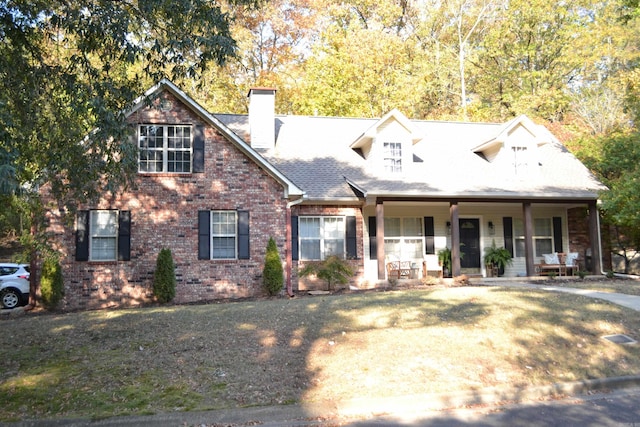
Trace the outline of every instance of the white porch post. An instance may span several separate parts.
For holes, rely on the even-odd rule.
[[[384,206],[382,201],[377,201],[375,210],[376,214],[376,248],[377,250],[376,255],[378,267],[378,280],[386,280],[385,258],[384,237]]]
[[[451,271],[452,277],[460,276],[461,272],[460,253],[460,237],[459,218],[458,205],[457,201],[450,203],[451,234],[451,249],[452,273]]]
[[[602,271],[602,255],[600,252],[600,231],[598,227],[598,214],[597,205],[595,201],[589,203],[588,207],[589,211],[588,223],[589,225],[589,239],[592,257],[591,270],[591,274],[600,274]]]
[[[532,238],[533,234],[533,223],[531,205],[530,201],[523,203],[524,231],[525,254],[526,264],[526,276],[533,276],[535,272],[534,261],[534,257],[533,242]]]

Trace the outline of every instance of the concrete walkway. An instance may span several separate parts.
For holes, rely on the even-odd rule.
[[[486,285],[495,286],[523,287],[548,291],[561,292],[585,296],[605,300],[618,305],[638,311],[640,311],[640,296],[617,293],[596,291],[592,290],[567,287],[543,285],[527,283],[507,282],[503,282],[499,283],[491,283]]]

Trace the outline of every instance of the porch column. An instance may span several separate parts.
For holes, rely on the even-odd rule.
[[[377,250],[376,255],[378,267],[378,280],[386,280],[385,258],[384,237],[384,207],[382,201],[377,201],[375,210],[376,212],[376,240]]]
[[[285,279],[286,291],[288,296],[293,296],[292,285],[292,241],[292,229],[291,220],[292,222],[291,213],[291,207],[290,203],[287,203],[286,210],[286,225],[285,258]]]
[[[526,264],[526,276],[533,276],[535,272],[534,261],[533,257],[534,253],[533,246],[533,224],[531,207],[531,203],[523,203],[524,231],[525,256]]]
[[[451,271],[452,277],[456,277],[461,275],[460,250],[460,235],[459,222],[458,201],[450,202],[451,235],[451,249],[452,273]]]
[[[600,231],[598,225],[598,217],[599,213],[597,207],[596,201],[594,201],[589,203],[588,210],[589,208],[589,216],[588,220],[589,224],[589,238],[592,257],[591,267],[592,267],[591,274],[600,274],[602,271],[602,257],[600,251]]]

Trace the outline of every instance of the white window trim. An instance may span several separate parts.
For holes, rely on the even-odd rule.
[[[387,230],[385,229],[384,239],[385,243],[385,256],[392,255],[398,256],[403,260],[410,260],[423,258],[425,253],[426,241],[424,234],[424,227],[423,218],[410,216],[406,217],[399,217],[395,216],[391,217],[386,217],[385,220],[390,219],[400,219],[400,236],[391,236],[387,234]],[[409,256],[403,253],[401,249],[405,248],[410,240],[417,240],[421,242],[421,256],[417,258],[413,256]],[[418,220],[419,228],[419,235],[411,235],[405,234],[405,219]],[[399,241],[399,246],[401,250],[400,255],[386,251],[391,245],[386,243],[392,241]]]
[[[534,252],[533,256],[538,258],[543,256],[542,252],[541,254],[536,253],[536,240],[550,240],[551,245],[551,250],[553,253],[554,244],[553,225],[553,221],[551,217],[538,217],[531,219],[535,224],[535,220],[545,220],[549,222],[550,235],[536,235],[534,226],[534,233],[532,236],[532,245]],[[516,235],[515,231],[516,229],[516,221],[520,221],[522,224],[523,233],[524,231],[524,220],[518,218],[514,218],[513,229],[513,233],[515,257],[520,257],[524,258],[526,254],[522,253],[523,254],[518,253],[518,241],[524,241],[525,237],[524,235]]]
[[[239,238],[238,233],[238,215],[236,210],[212,210],[210,213],[210,260],[238,260],[238,242]],[[233,214],[234,219],[233,224],[233,233],[226,233],[214,234],[214,220],[215,214]],[[215,238],[234,238],[234,252],[233,257],[214,257],[214,251],[216,248],[214,241]]]
[[[118,256],[118,210],[113,210],[102,209],[100,210],[90,210],[89,213],[90,216],[89,221],[89,261],[104,262],[116,261]],[[97,234],[93,226],[93,216],[101,213],[107,213],[115,215],[115,231],[114,235],[101,235]],[[114,248],[113,258],[96,258],[94,254],[94,238],[113,238],[115,243]]]
[[[403,170],[403,157],[402,153],[404,148],[402,142],[396,141],[383,141],[383,165],[385,173],[392,174],[401,174]]]
[[[193,150],[194,136],[193,125],[187,124],[151,124],[147,123],[138,125],[138,149],[141,153],[142,151],[155,152],[161,151],[163,158],[161,171],[144,171],[140,170],[142,162],[139,153],[138,158],[138,172],[146,174],[174,173],[176,174],[193,172]],[[141,146],[142,134],[141,129],[150,127],[163,127],[163,148],[143,149]],[[168,141],[169,137],[168,129],[171,127],[178,128],[189,128],[189,149],[170,149]],[[171,172],[168,170],[169,162],[169,152],[188,152],[190,160],[189,165],[189,171],[175,171]]]
[[[325,260],[327,257],[325,246],[325,241],[330,240],[341,240],[339,239],[332,239],[326,238],[324,223],[325,219],[336,219],[341,220],[342,224],[342,259],[346,259],[346,220],[345,216],[338,216],[318,215],[312,216],[307,215],[298,217],[298,226],[300,230],[300,222],[305,219],[320,219],[320,235],[318,238],[314,237],[310,237],[306,238],[300,235],[298,237],[298,259],[304,261],[316,261]],[[305,241],[315,241],[319,240],[320,244],[320,259],[312,259],[303,257],[302,250],[302,242]]]

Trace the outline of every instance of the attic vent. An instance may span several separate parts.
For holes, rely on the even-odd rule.
[[[612,335],[604,336],[603,338],[617,344],[634,344],[638,342],[626,335],[622,334],[614,334],[616,335]]]

